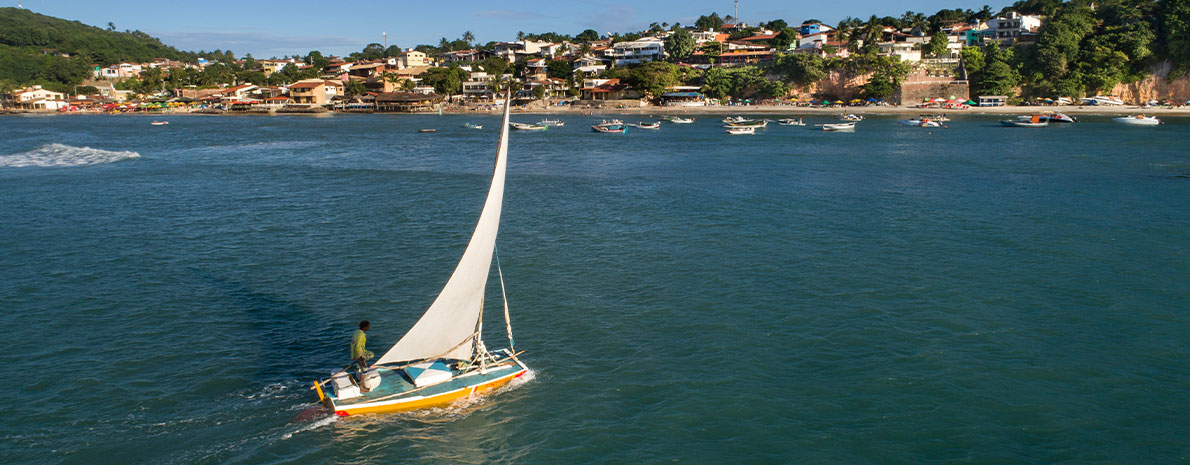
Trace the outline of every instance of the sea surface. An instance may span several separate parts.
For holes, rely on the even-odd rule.
[[[368,347],[379,354],[396,341],[432,302],[464,249],[487,192],[497,136],[495,116],[338,115],[334,116],[165,117],[171,125],[150,127],[148,116],[4,117],[0,121],[0,375],[8,385],[0,428],[0,463],[97,464],[633,464],[660,463],[721,464],[1171,464],[1190,460],[1190,119],[1170,118],[1161,127],[1128,127],[1097,116],[1040,130],[1000,128],[994,116],[960,115],[944,129],[903,128],[890,118],[868,118],[852,135],[773,125],[754,136],[726,136],[716,117],[619,135],[591,133],[600,116],[563,116],[566,127],[513,134],[499,249],[517,347],[532,373],[493,395],[426,412],[337,418],[318,409],[310,383],[347,364],[349,338],[359,319],[372,320]],[[494,272],[484,335],[490,348],[506,346]]]

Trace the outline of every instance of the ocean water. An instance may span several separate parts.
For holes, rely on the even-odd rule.
[[[564,128],[512,134],[508,187],[499,245],[517,344],[533,374],[500,392],[446,408],[403,414],[335,418],[317,409],[311,382],[344,365],[351,332],[360,318],[373,321],[368,346],[378,353],[394,343],[432,301],[464,249],[488,188],[497,117],[342,115],[329,117],[169,117],[170,126],[150,127],[151,116],[3,117],[0,131],[0,373],[10,386],[0,428],[0,462],[10,464],[418,463],[469,464],[739,463],[752,464],[1094,463],[1167,464],[1190,461],[1190,120],[1171,118],[1160,128],[1125,127],[1099,116],[1041,130],[999,128],[994,117],[960,116],[945,129],[905,128],[892,119],[870,118],[853,135],[774,126],[751,136],[727,136],[714,118],[621,135],[593,134],[588,128],[600,116],[564,116]],[[500,312],[493,306],[486,327],[489,347],[504,347]],[[466,120],[487,125],[480,131],[461,128]],[[498,284],[491,282],[488,302],[498,302]]]

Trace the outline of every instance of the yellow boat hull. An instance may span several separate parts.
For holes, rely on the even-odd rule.
[[[513,380],[525,374],[528,370],[522,366],[522,369],[505,376],[471,386],[462,387],[458,389],[430,396],[395,401],[376,404],[346,405],[335,405],[332,399],[328,398],[324,401],[339,416],[345,416],[363,414],[392,413],[445,406],[462,399],[501,387]]]

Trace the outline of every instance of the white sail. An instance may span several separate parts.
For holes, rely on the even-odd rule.
[[[388,351],[375,363],[392,363],[435,358],[471,359],[474,345],[470,339],[478,334],[485,288],[489,275],[502,207],[505,179],[510,105],[506,100],[496,159],[490,190],[472,237],[454,272],[436,299],[413,327]]]

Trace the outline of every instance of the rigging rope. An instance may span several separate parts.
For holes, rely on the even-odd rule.
[[[506,322],[506,326],[509,343],[509,348],[512,353],[515,353],[515,348],[511,325],[508,302],[498,252],[498,246],[494,246],[493,250],[496,260],[504,307],[504,314]]]

